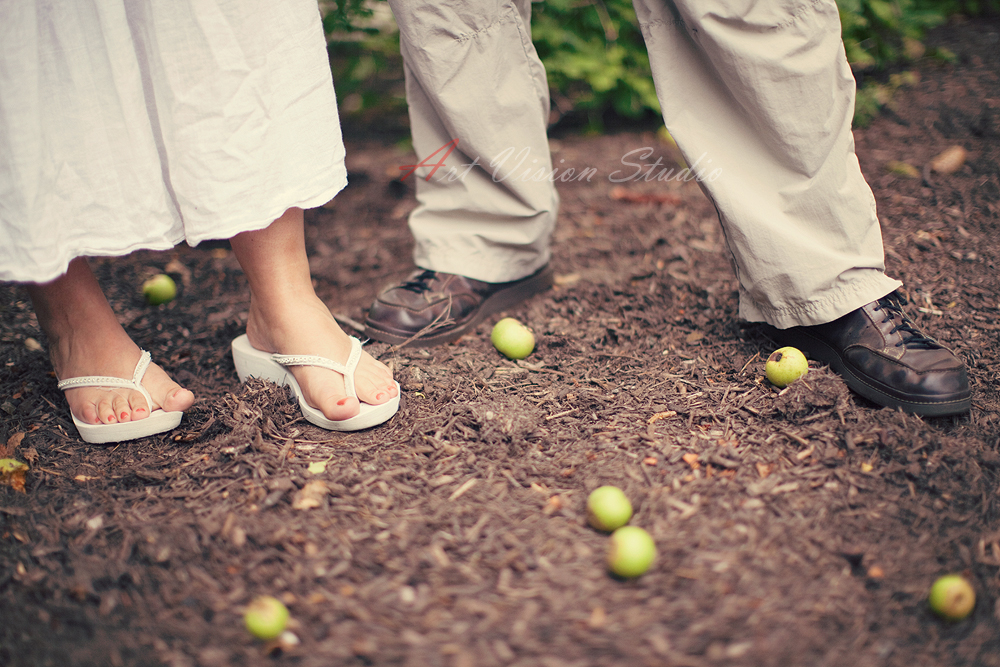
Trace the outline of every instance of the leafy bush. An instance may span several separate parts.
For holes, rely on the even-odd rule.
[[[915,60],[925,54],[922,40],[927,29],[937,26],[946,20],[945,3],[926,0],[838,0],[844,44],[849,61],[855,69],[879,68],[900,62]]]
[[[648,57],[630,0],[548,0],[533,5],[532,36],[536,49],[545,65],[553,95],[553,107],[564,114],[571,109],[586,111],[602,111],[609,106],[623,116],[635,117],[649,110],[659,113],[659,107],[651,77]]]
[[[330,62],[341,110],[348,113],[369,112],[369,116],[405,114],[405,98],[402,87],[402,61],[399,50],[398,32],[387,3],[367,0],[338,0],[338,2],[320,2],[324,29],[327,35]]]
[[[592,123],[608,107],[621,115],[633,117],[659,111],[645,47],[630,0],[547,0],[533,4],[532,38],[546,67],[556,112],[564,114],[572,110],[590,112]],[[837,0],[846,52],[856,72],[879,72],[922,57],[925,51],[922,41],[927,30],[944,22],[953,13],[976,14],[1000,9],[1000,0]],[[378,102],[378,94],[364,91],[366,79],[398,64],[398,37],[372,24],[373,8],[386,10],[386,3],[367,0],[340,0],[322,5],[338,87],[364,97],[357,108],[367,108]],[[877,112],[883,92],[872,89],[859,93],[860,111],[866,118]],[[947,58],[948,53],[935,54]]]
[[[927,51],[923,42],[927,30],[945,22],[948,16],[959,14],[975,15],[996,10],[1000,5],[998,0],[838,0],[844,44],[848,59],[861,81],[857,94],[854,121],[855,125],[866,126],[878,115],[884,106],[891,105],[892,96],[898,88],[908,84],[908,73],[885,75],[886,71],[921,58]],[[946,48],[939,48],[927,55],[950,63],[956,56]],[[875,74],[872,80],[865,81],[865,74]]]
[[[356,31],[368,31],[370,26],[364,26],[364,21],[373,15],[371,4],[368,0],[337,0],[320,2],[320,9],[322,13],[324,29],[328,35],[332,33],[348,33]]]

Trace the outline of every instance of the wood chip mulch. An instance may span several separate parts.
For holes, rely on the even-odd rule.
[[[668,164],[673,155],[652,130],[636,129],[593,138],[554,133],[556,161],[599,169],[592,182],[560,183],[563,205],[554,245],[558,287],[511,312],[535,331],[539,346],[525,361],[506,361],[489,345],[489,322],[455,344],[427,350],[366,348],[392,366],[405,394],[401,412],[383,427],[354,434],[327,433],[306,423],[284,390],[260,381],[238,384],[228,345],[244,328],[249,292],[226,243],[93,262],[125,329],[199,399],[175,432],[106,448],[79,442],[46,358],[44,341],[22,288],[0,284],[0,450],[30,465],[23,492],[0,485],[0,665],[13,666],[414,665],[421,666],[1000,665],[1000,270],[1000,22],[986,19],[937,29],[931,42],[959,54],[956,63],[920,62],[918,77],[869,128],[856,130],[859,158],[879,201],[889,273],[904,280],[914,320],[966,360],[976,395],[970,416],[926,420],[871,405],[848,391],[838,376],[815,364],[804,379],[780,391],[763,379],[763,361],[775,345],[756,327],[738,321],[736,287],[714,212],[694,184],[628,183],[625,194],[606,178],[627,151],[650,145]],[[347,328],[358,321],[380,287],[406,275],[411,245],[404,218],[415,203],[411,185],[389,175],[413,157],[385,142],[352,136],[348,144],[352,186],[327,207],[309,213],[308,230],[316,287]],[[660,553],[650,572],[633,581],[614,579],[603,565],[609,538],[585,525],[587,493],[603,483],[620,486],[636,507],[632,523],[651,532]],[[979,596],[971,617],[959,623],[943,623],[927,609],[926,594],[934,577],[963,572]],[[242,625],[242,608],[263,593],[287,603],[297,644],[253,640]],[[953,144],[969,152],[958,172],[910,178],[885,170],[891,160],[922,166]],[[179,280],[180,296],[167,306],[145,307],[134,286],[164,269]]]

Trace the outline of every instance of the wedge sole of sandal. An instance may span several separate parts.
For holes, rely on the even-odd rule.
[[[180,424],[184,413],[179,411],[171,412],[160,410],[154,410],[147,418],[134,421],[111,424],[88,424],[79,420],[73,415],[73,421],[82,439],[86,442],[92,444],[104,444],[115,443],[147,437],[172,430]]]

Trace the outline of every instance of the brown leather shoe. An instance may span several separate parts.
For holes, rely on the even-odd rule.
[[[901,297],[894,292],[827,324],[797,327],[781,330],[769,328],[772,336],[782,344],[797,347],[810,357],[829,366],[843,377],[848,386],[862,396],[878,404],[925,416],[940,416],[968,412],[971,406],[971,392],[964,364],[956,355],[919,330],[902,310]]]
[[[534,274],[519,280],[503,283],[489,283],[453,274],[424,270],[417,270],[402,284],[389,288],[380,294],[370,309],[365,322],[365,335],[375,340],[398,345],[408,344],[419,347],[430,347],[455,340],[473,328],[488,315],[507,309],[550,287],[553,282],[553,270],[547,265]]]

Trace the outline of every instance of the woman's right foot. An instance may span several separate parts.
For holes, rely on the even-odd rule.
[[[141,352],[119,323],[85,260],[78,258],[71,262],[66,274],[49,283],[27,285],[40,324],[49,342],[50,358],[59,380],[91,376],[113,377],[131,381]],[[176,383],[157,365],[151,363],[142,381],[153,402],[150,406],[140,391],[120,388],[83,387],[67,389],[65,395],[71,411],[79,421],[89,424],[110,424],[141,420],[148,417],[153,410],[184,411],[193,404],[194,395]]]
[[[150,406],[141,392],[133,389],[113,387],[84,387],[67,389],[64,393],[72,413],[81,421],[88,424],[109,424],[130,422],[147,418],[153,410],[160,409],[169,412],[187,410],[193,403],[195,395],[172,380],[158,365],[151,363],[142,379],[142,383],[154,404]],[[51,354],[57,377],[62,380],[90,376],[106,376],[131,380],[142,351],[122,332],[112,344],[106,337],[96,346],[81,342],[70,346],[54,345]],[[69,354],[59,348],[69,347],[75,351]]]

